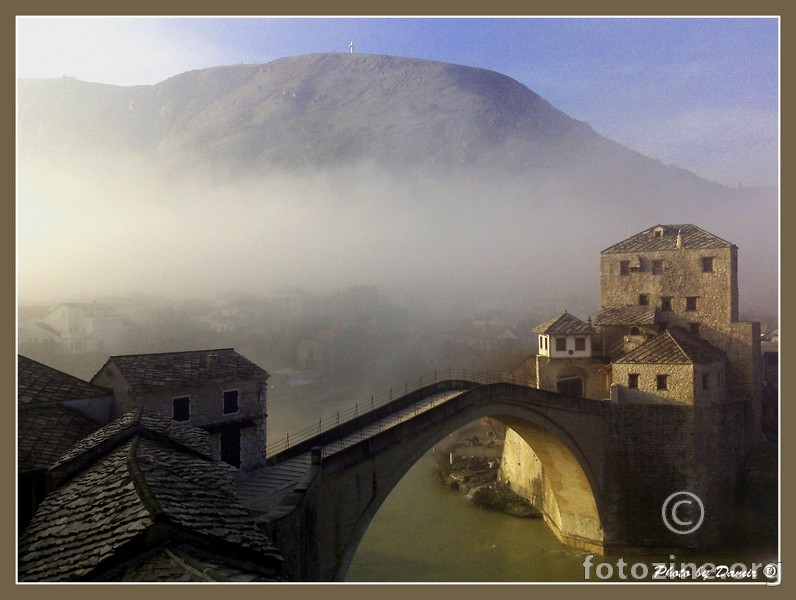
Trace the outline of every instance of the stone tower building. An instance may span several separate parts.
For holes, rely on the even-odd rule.
[[[751,398],[755,406],[759,406],[761,385],[760,344],[760,324],[739,321],[738,264],[738,247],[694,225],[657,225],[601,251],[601,293],[600,310],[595,320],[602,337],[601,343],[607,359],[616,364],[621,357],[639,346],[650,342],[660,333],[670,329],[688,332],[692,344],[702,344],[706,353],[710,353],[712,348],[724,353],[727,396]],[[613,368],[612,383],[628,385],[624,370]],[[652,353],[649,358],[659,365],[660,353]],[[700,374],[699,380],[693,382],[694,387],[701,388],[704,382]]]

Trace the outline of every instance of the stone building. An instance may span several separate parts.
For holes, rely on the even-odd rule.
[[[209,432],[215,458],[245,470],[256,468],[265,464],[266,430],[266,391],[269,374],[231,348],[208,350],[117,356],[112,356],[91,380],[92,384],[111,389],[114,396],[114,418],[141,407],[154,411],[180,422],[199,427]]]
[[[599,361],[593,360],[592,355],[594,350],[593,339],[597,333],[590,321],[585,322],[565,311],[565,312],[531,330],[538,335],[538,352],[535,357],[532,371],[535,382],[534,387],[556,391],[570,395],[592,397],[601,395],[604,389],[603,376],[599,369],[604,365]]]

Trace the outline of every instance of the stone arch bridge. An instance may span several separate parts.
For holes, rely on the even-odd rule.
[[[299,441],[270,456],[267,467],[240,475],[239,498],[244,505],[260,513],[262,525],[285,556],[285,578],[296,581],[342,581],[369,523],[396,484],[420,457],[451,433],[480,417],[492,417],[516,431],[540,459],[550,498],[541,508],[547,523],[563,543],[604,554],[662,552],[704,549],[721,539],[742,468],[747,402],[738,402],[700,409],[674,402],[622,402],[617,389],[610,399],[600,401],[563,395],[504,381],[481,383],[468,379],[445,379],[420,388]],[[697,494],[705,505],[703,525],[688,536],[672,531],[662,520],[662,507],[668,496],[681,490]],[[680,521],[697,521],[697,506],[681,506]]]

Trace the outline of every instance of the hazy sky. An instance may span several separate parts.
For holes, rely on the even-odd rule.
[[[186,71],[221,65],[268,62],[283,57],[319,52],[348,52],[352,40],[357,52],[437,60],[494,70],[517,79],[571,117],[587,122],[599,133],[660,161],[686,168],[707,179],[728,185],[773,186],[778,184],[779,91],[779,19],[775,17],[727,18],[324,18],[293,17],[275,18],[54,17],[17,17],[17,69],[19,77],[50,77],[71,76],[87,81],[121,85],[153,84]]]

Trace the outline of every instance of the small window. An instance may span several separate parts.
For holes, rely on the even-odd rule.
[[[238,390],[223,391],[223,414],[232,414],[238,412],[238,401],[239,395]]]
[[[630,275],[630,261],[628,260],[622,260],[624,261],[620,261],[620,275],[627,276],[625,275]]]
[[[635,373],[631,373],[629,374],[628,375],[628,387],[631,388],[638,388],[639,374]]]
[[[578,351],[585,351],[586,349],[586,344],[585,337],[576,337],[575,340],[575,350]]]
[[[699,335],[700,325],[700,323],[694,322],[690,323],[689,324],[689,329],[690,333],[697,335]]]
[[[190,397],[188,396],[173,398],[172,403],[173,413],[172,418],[176,421],[190,421]]]
[[[713,266],[713,257],[703,257],[701,263],[702,261],[702,273],[712,273],[714,269]]]
[[[659,390],[668,390],[668,375],[660,374],[656,376],[656,388]]]
[[[565,351],[566,349],[566,338],[564,337],[556,337],[556,351]]]
[[[639,297],[639,305],[642,306],[648,306],[649,304],[649,295],[647,294],[640,294]]]
[[[661,297],[661,311],[667,312],[672,310],[671,297]]]
[[[702,377],[702,389],[705,390],[709,389],[709,378],[708,374],[703,374]]]
[[[641,335],[641,332],[639,327],[634,326],[630,328],[629,336],[637,336]]]
[[[652,275],[663,275],[663,260],[656,259],[652,261]]]
[[[656,227],[653,231],[653,237],[657,238],[661,238],[665,236],[665,231],[663,227]]]
[[[692,296],[690,297],[686,297],[686,311],[697,311],[697,298],[699,297]]]

